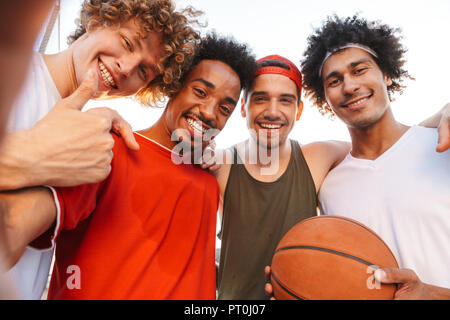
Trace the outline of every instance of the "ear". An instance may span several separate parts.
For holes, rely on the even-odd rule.
[[[241,114],[244,119],[246,116],[245,105],[244,100],[245,99],[241,98]]]
[[[298,107],[296,117],[296,121],[299,121],[300,118],[303,110],[303,101],[300,101],[300,103]]]
[[[86,28],[86,33],[89,34],[93,32],[93,31],[97,29],[98,25],[97,23],[96,23],[93,20],[89,21],[86,25],[85,30]]]
[[[386,85],[388,87],[392,85],[392,79],[387,75],[384,76]]]

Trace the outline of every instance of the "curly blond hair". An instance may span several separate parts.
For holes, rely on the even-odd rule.
[[[69,45],[86,32],[87,27],[108,26],[119,24],[133,18],[140,22],[144,32],[161,32],[163,36],[163,55],[158,64],[159,73],[146,87],[142,88],[135,94],[134,98],[144,105],[155,105],[166,97],[172,97],[181,87],[180,78],[190,65],[196,48],[200,41],[200,34],[191,25],[201,25],[196,18],[203,14],[190,6],[180,11],[175,11],[175,6],[172,0],[85,0],[82,6],[80,17],[77,21],[77,29],[68,39]]]

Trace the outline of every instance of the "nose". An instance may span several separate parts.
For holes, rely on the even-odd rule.
[[[345,76],[344,79],[342,89],[345,95],[352,95],[360,89],[360,85],[356,78],[349,76]]]
[[[215,115],[216,113],[216,108],[218,108],[218,102],[212,99],[208,101],[207,101],[200,106],[200,110],[199,110],[202,117],[202,121],[206,122],[209,126],[214,126]]]
[[[127,54],[125,55],[124,55],[119,59],[116,62],[121,78],[128,79],[134,70],[136,70],[140,63],[140,59],[139,59],[138,55],[132,54]]]
[[[269,102],[265,111],[265,117],[272,120],[279,118],[279,113],[278,102],[276,97],[273,97],[273,98],[269,100]]]

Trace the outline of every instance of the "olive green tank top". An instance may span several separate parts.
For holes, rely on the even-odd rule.
[[[317,200],[314,182],[299,145],[296,141],[290,140],[292,149],[289,163],[284,173],[275,182],[262,182],[253,178],[247,171],[234,146],[234,161],[231,167],[224,196],[222,226],[219,236],[222,239],[218,277],[218,299],[258,300],[267,299],[264,290],[265,279],[264,274],[264,267],[271,264],[272,257],[277,245],[285,233],[298,222],[306,218],[316,215]]]

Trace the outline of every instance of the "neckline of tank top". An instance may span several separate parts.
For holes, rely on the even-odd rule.
[[[418,131],[419,126],[413,125],[390,147],[382,154],[375,159],[368,159],[358,158],[351,155],[351,152],[348,153],[345,159],[342,163],[345,161],[352,161],[356,163],[364,164],[368,164],[374,166],[383,162],[389,159],[390,155],[395,152],[395,150],[399,148],[404,144],[412,137],[414,133]]]
[[[290,157],[289,162],[284,171],[276,180],[267,182],[263,181],[261,181],[252,176],[245,166],[244,162],[237,151],[236,146],[234,144],[233,148],[236,153],[238,158],[239,158],[240,164],[242,164],[244,171],[248,176],[251,179],[255,182],[262,185],[269,186],[277,183],[281,181],[286,176],[288,171],[291,166],[293,166],[294,159],[293,154],[294,149],[295,141],[291,139],[289,139],[289,140],[291,144],[291,153]]]

